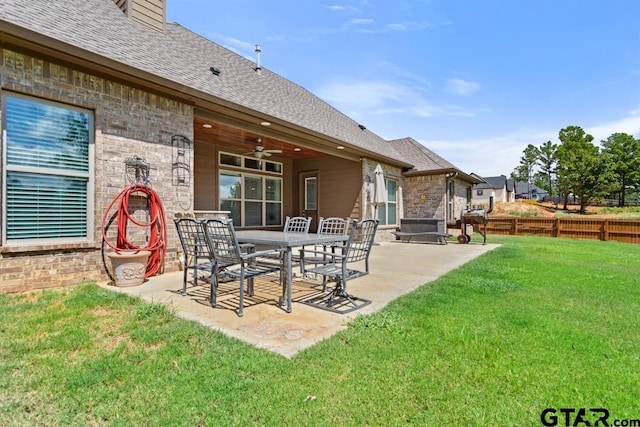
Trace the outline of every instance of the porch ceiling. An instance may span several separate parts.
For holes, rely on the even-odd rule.
[[[282,150],[282,153],[273,154],[272,159],[281,159],[295,160],[323,155],[325,154],[311,149],[302,145],[296,145],[257,133],[230,126],[202,117],[196,116],[194,120],[194,139],[200,141],[214,144],[233,153],[242,154],[249,153],[255,148],[258,138],[262,138],[262,145],[267,150]],[[206,125],[211,127],[204,127]]]

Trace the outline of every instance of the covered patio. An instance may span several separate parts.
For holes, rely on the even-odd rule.
[[[376,312],[398,297],[404,295],[491,250],[499,246],[494,244],[452,244],[444,245],[416,243],[384,242],[373,247],[370,257],[370,274],[349,282],[349,293],[372,300],[371,304],[348,314],[333,313],[308,306],[299,302],[322,290],[322,282],[297,278],[293,284],[293,313],[287,313],[277,305],[282,291],[278,274],[255,281],[255,296],[245,298],[244,317],[238,317],[233,309],[237,299],[237,283],[221,284],[218,307],[212,308],[208,303],[209,285],[201,280],[198,286],[189,286],[187,296],[182,296],[182,272],[167,273],[151,278],[141,285],[130,287],[116,287],[104,282],[100,285],[112,290],[122,292],[149,302],[166,304],[175,310],[176,315],[194,321],[261,348],[278,353],[288,358],[347,327],[347,323],[357,316]]]

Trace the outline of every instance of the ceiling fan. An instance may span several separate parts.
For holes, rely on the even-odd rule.
[[[262,138],[259,137],[257,140],[257,144],[251,152],[245,154],[247,155],[251,154],[258,159],[262,159],[264,157],[269,157],[274,153],[282,153],[282,150],[272,150],[274,149],[269,150],[265,149],[262,145]]]

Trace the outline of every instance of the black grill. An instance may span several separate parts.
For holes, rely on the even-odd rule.
[[[448,224],[449,228],[461,228],[461,234],[457,237],[458,243],[465,244],[470,242],[471,238],[467,233],[467,225],[471,225],[476,232],[480,233],[483,237],[483,244],[486,244],[486,226],[488,222],[488,216],[493,211],[494,203],[494,199],[492,195],[489,199],[489,209],[486,210],[482,209],[464,209],[461,214],[461,219],[454,224]]]

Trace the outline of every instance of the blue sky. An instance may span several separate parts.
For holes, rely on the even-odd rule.
[[[594,136],[596,143],[616,132],[625,132],[640,138],[640,0],[202,0],[167,0],[167,18],[248,58],[255,59],[254,45],[261,44],[261,65],[306,88],[386,140],[411,136],[467,173],[473,172],[482,176],[509,175],[518,164],[524,148],[530,143],[538,146],[549,140],[556,143],[559,130],[575,124]]]

